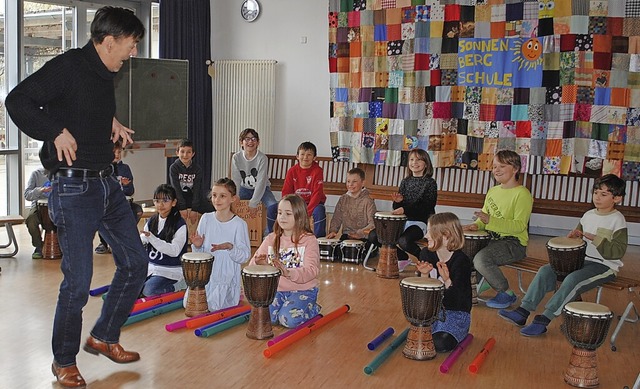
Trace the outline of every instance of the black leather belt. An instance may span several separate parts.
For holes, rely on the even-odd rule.
[[[76,178],[86,178],[84,177],[93,178],[105,178],[111,176],[113,173],[113,169],[112,165],[108,165],[110,166],[102,170],[79,169],[77,168],[61,168],[56,171],[55,176],[61,177]]]

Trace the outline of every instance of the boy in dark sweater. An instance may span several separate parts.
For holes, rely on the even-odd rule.
[[[201,214],[202,210],[205,206],[206,199],[203,195],[203,173],[202,169],[193,159],[195,152],[193,142],[187,139],[183,139],[179,144],[175,154],[179,157],[170,167],[170,184],[176,191],[178,203],[177,207],[180,212],[182,217],[187,223],[190,237],[197,227]]]

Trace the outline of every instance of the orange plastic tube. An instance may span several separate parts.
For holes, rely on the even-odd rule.
[[[185,296],[185,290],[181,290],[176,292],[164,295],[142,302],[134,304],[131,313],[135,313],[139,311],[147,309],[164,303],[177,301]]]
[[[349,305],[344,305],[328,314],[311,325],[300,330],[294,333],[269,347],[263,351],[263,355],[267,358],[269,358],[285,348],[331,321],[348,312],[350,309]]]
[[[191,329],[203,327],[204,326],[215,322],[224,318],[243,313],[248,312],[252,309],[249,305],[244,305],[246,306],[241,306],[221,312],[214,314],[198,318],[195,318],[186,322],[186,327]]]
[[[469,366],[469,371],[472,373],[477,373],[480,367],[483,363],[489,353],[494,346],[496,342],[493,337],[488,339],[483,348],[477,355]]]

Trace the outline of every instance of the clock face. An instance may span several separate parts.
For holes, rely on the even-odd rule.
[[[243,18],[247,21],[251,22],[257,19],[260,12],[260,7],[259,3],[255,0],[245,0],[241,7],[241,14]]]

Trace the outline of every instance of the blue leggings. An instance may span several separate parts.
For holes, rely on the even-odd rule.
[[[269,308],[272,323],[281,325],[288,328],[293,328],[307,321],[317,315],[320,311],[320,307],[316,302],[319,288],[315,287],[307,290],[295,291],[278,291],[273,302]]]

